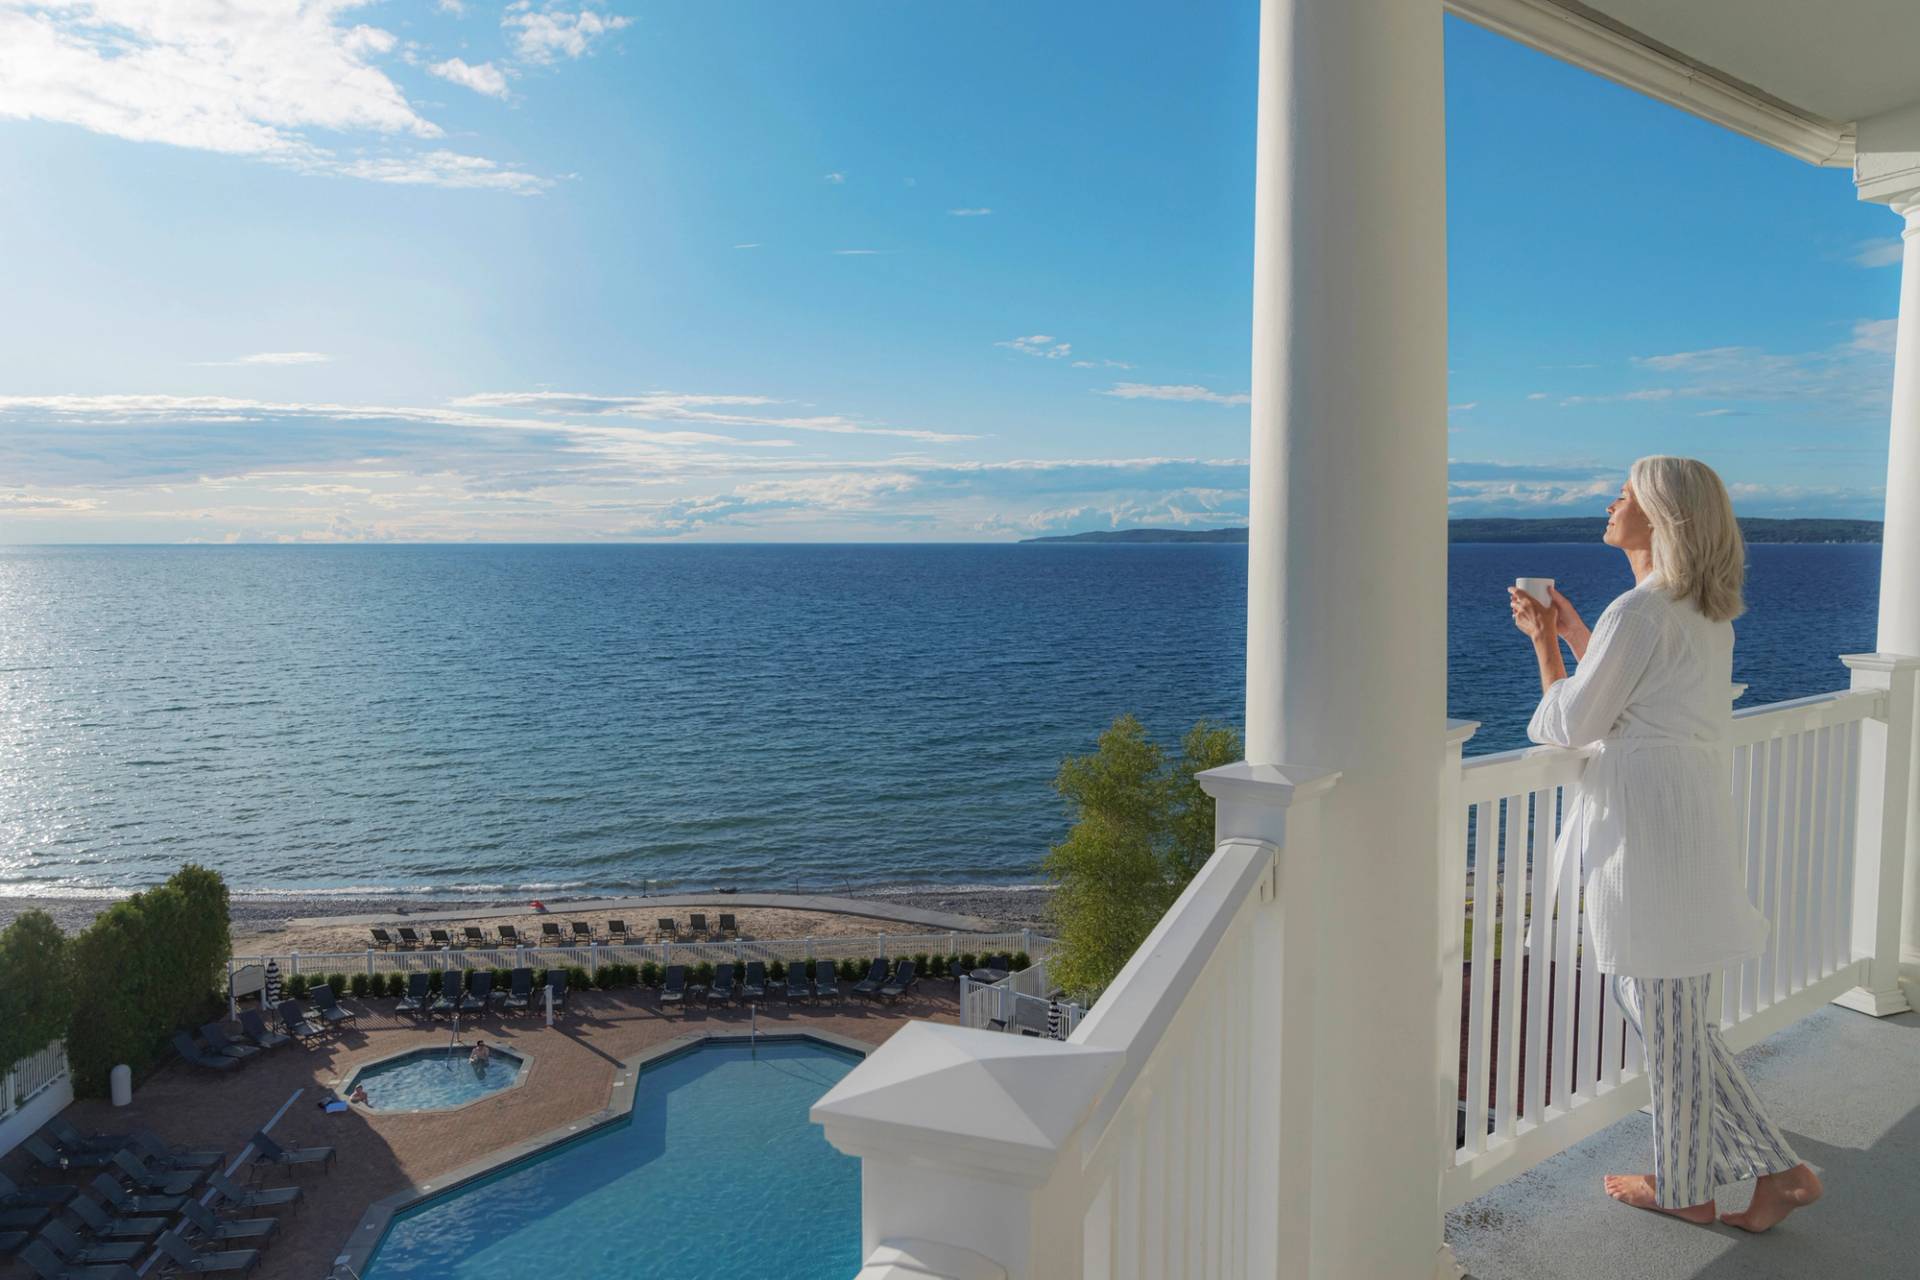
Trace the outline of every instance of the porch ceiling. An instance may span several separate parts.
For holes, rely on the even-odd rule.
[[[1920,4],[1903,0],[1686,0],[1445,0],[1449,9],[1467,19],[1819,164],[1850,164],[1856,123],[1920,103],[1920,75],[1912,52],[1920,46]]]

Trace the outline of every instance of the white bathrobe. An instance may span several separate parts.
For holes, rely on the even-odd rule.
[[[1689,604],[1670,599],[1652,576],[1608,605],[1595,625],[1587,652],[1573,676],[1557,682],[1544,694],[1528,728],[1533,742],[1568,747],[1598,745],[1573,793],[1554,852],[1550,885],[1560,886],[1567,859],[1575,859],[1584,881],[1587,934],[1599,971],[1646,978],[1695,976],[1760,954],[1769,935],[1769,923],[1748,899],[1731,800],[1730,695],[1733,630],[1730,623],[1709,621]],[[1546,907],[1536,903],[1536,921],[1546,917]]]

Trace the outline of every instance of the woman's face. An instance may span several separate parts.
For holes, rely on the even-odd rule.
[[[1620,495],[1607,508],[1608,522],[1603,535],[1604,544],[1625,550],[1649,550],[1653,539],[1651,521],[1635,497],[1631,483],[1623,483]]]

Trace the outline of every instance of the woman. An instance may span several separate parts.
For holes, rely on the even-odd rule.
[[[1741,613],[1745,550],[1726,490],[1712,468],[1688,458],[1650,457],[1637,461],[1609,512],[1603,541],[1625,552],[1637,585],[1607,606],[1590,633],[1567,598],[1554,590],[1549,604],[1510,588],[1514,624],[1533,641],[1544,693],[1528,730],[1535,743],[1600,749],[1585,767],[1555,849],[1552,885],[1569,859],[1583,869],[1587,945],[1643,1039],[1653,1104],[1654,1173],[1605,1177],[1606,1192],[1615,1199],[1703,1224],[1715,1221],[1717,1185],[1757,1177],[1751,1207],[1720,1220],[1761,1232],[1822,1195],[1820,1179],[1791,1151],[1727,1049],[1708,1003],[1710,973],[1760,954],[1770,929],[1744,890],[1732,818],[1725,742],[1730,728],[1732,619]],[[1563,639],[1579,665],[1569,679],[1558,646]]]

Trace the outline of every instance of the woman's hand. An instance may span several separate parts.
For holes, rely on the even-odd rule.
[[[1577,660],[1584,658],[1591,633],[1571,602],[1556,588],[1550,588],[1550,595],[1556,618],[1556,628],[1561,639],[1565,640]]]
[[[1510,605],[1515,626],[1538,645],[1555,643],[1558,632],[1558,612],[1555,603],[1542,604],[1529,593],[1517,587],[1509,587]]]

